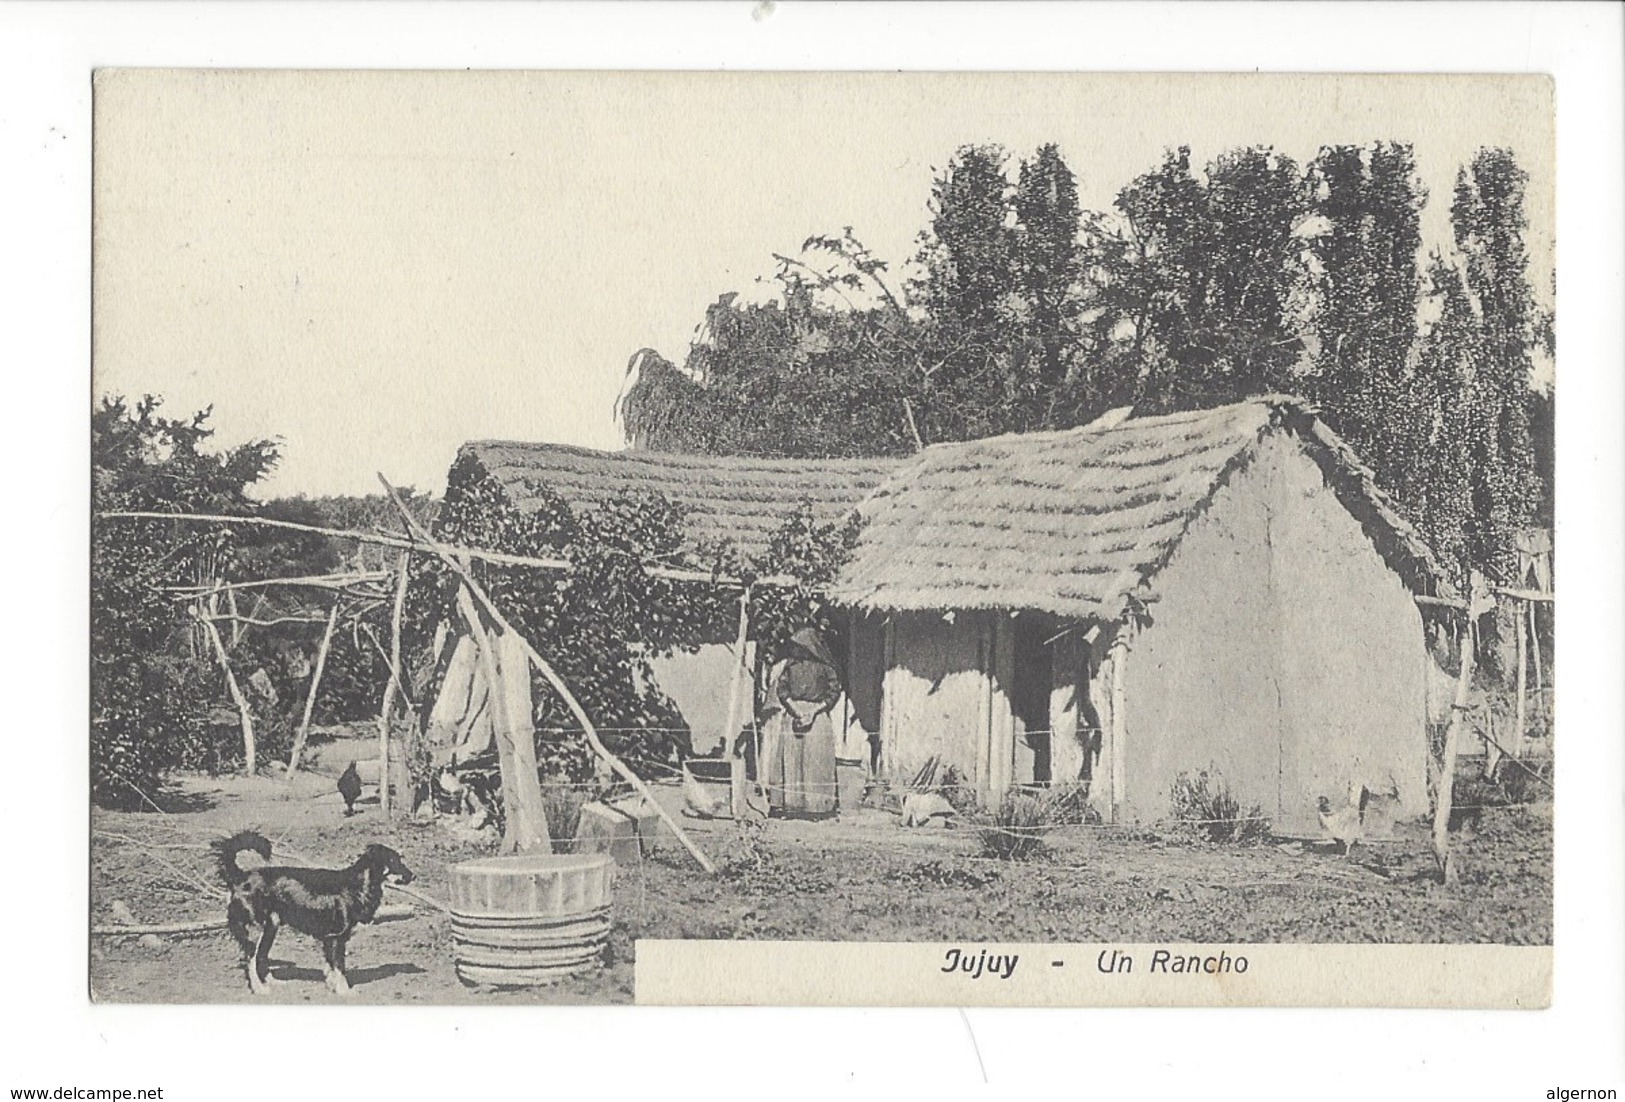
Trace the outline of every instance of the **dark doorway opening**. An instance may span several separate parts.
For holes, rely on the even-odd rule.
[[[1015,731],[1012,779],[1017,784],[1048,784],[1052,781],[1050,705],[1053,682],[1052,650],[1055,627],[1048,617],[1022,613],[1014,619],[1015,629],[1011,697]]]

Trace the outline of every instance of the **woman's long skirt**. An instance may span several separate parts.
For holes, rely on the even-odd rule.
[[[796,732],[788,715],[781,712],[770,720],[763,750],[770,807],[773,811],[792,816],[814,816],[834,814],[837,804],[835,736],[832,721],[827,713],[818,715],[809,731]]]

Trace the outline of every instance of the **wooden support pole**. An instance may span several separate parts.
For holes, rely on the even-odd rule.
[[[1532,660],[1533,688],[1537,700],[1544,701],[1543,692],[1544,679],[1540,643],[1538,633],[1538,623],[1535,604],[1529,603],[1527,607]],[[1543,709],[1543,713],[1549,717],[1549,710]]]
[[[109,511],[96,514],[97,519],[160,519],[172,521],[257,525],[316,534],[405,550],[415,549],[414,540],[397,535],[309,525],[263,517],[203,514],[132,511]],[[709,571],[666,566],[658,563],[641,563],[642,569],[651,576],[674,581],[694,582],[728,588],[742,588],[747,585],[801,588],[807,584],[801,579],[787,575],[770,575],[747,580]],[[509,554],[478,548],[443,545],[451,551],[468,558],[503,565],[512,565],[566,571],[574,569],[569,560]],[[237,583],[237,587],[301,584],[332,587],[334,580],[325,578],[270,579],[249,583]],[[374,575],[358,575],[355,580],[378,580]]]
[[[396,491],[380,474],[379,479],[402,515],[410,531],[463,579],[465,590],[484,607],[487,614],[500,630],[512,634],[517,644],[523,648],[529,659],[564,701],[580,725],[591,748],[618,774],[646,799],[679,841],[707,873],[715,875],[715,867],[674,818],[660,803],[644,781],[603,745],[593,724],[578,701],[549,663],[514,629],[474,577],[466,564],[431,536],[407,509]]]
[[[1504,748],[1496,736],[1493,705],[1493,701],[1487,699],[1484,703],[1484,712],[1485,718],[1483,728],[1480,732],[1484,753],[1484,763],[1482,774],[1484,778],[1493,780],[1497,773],[1505,752]]]
[[[233,673],[223,641],[212,619],[195,612],[211,642],[224,674],[228,690],[238,710],[244,742],[245,766],[248,775],[252,776],[257,772],[256,749],[256,740],[251,709],[248,701]]]
[[[486,690],[486,705],[489,712],[503,784],[504,830],[501,852],[551,852],[552,845],[535,764],[529,700],[529,669],[518,670],[522,686],[507,686],[504,679],[515,677],[515,671],[505,668],[499,657],[496,632],[485,625],[468,583],[458,587],[457,603],[476,645],[476,658]],[[530,753],[522,760],[517,751],[521,736],[532,741]],[[522,717],[514,714],[521,706],[525,709]]]
[[[1111,786],[1111,822],[1123,823],[1126,780],[1126,765],[1124,755],[1126,737],[1126,689],[1125,676],[1126,656],[1129,649],[1127,637],[1129,627],[1126,620],[1118,625],[1117,633],[1110,647],[1112,665],[1110,694],[1111,698],[1110,732],[1111,740],[1110,770]]]
[[[291,782],[298,768],[303,749],[306,743],[320,684],[339,612],[340,602],[335,600],[329,611],[319,646],[299,728],[296,734],[286,770],[286,778]]]
[[[224,930],[227,926],[227,920],[224,916],[197,920],[158,924],[136,925],[113,924],[92,926],[91,935],[98,937],[123,937],[147,935],[173,935]],[[373,921],[384,921],[412,917],[417,912],[411,906],[399,904],[383,904],[378,908]],[[430,903],[444,910],[444,905],[416,893],[403,893]]]
[[[399,557],[392,612],[392,654],[390,660],[390,673],[380,711],[379,726],[379,794],[381,811],[386,820],[392,816],[390,753],[392,723],[391,719],[397,695],[401,693],[400,674],[400,642],[403,612],[409,576],[410,551],[403,551]]]
[[[1555,599],[1554,594],[1540,590],[1534,589],[1511,587],[1494,587],[1494,592],[1502,595],[1529,602],[1538,602],[1553,603]]]
[[[730,802],[732,815],[736,820],[744,818],[749,809],[744,756],[738,735],[741,724],[739,710],[748,639],[750,590],[748,586],[741,594],[740,605],[728,704],[723,734],[723,749],[730,762]],[[758,774],[761,768],[758,762]]]
[[[1466,717],[1476,655],[1476,647],[1472,619],[1468,617],[1461,634],[1461,650],[1460,670],[1454,702],[1446,733],[1437,787],[1433,827],[1433,845],[1442,883],[1454,882],[1456,872],[1449,847],[1448,825],[1453,803],[1453,787],[1461,728]]]
[[[1516,759],[1522,758],[1525,740],[1527,657],[1526,638],[1528,601],[1520,604],[1514,618],[1516,625],[1516,649],[1515,706],[1514,727],[1508,742],[1511,756]]]

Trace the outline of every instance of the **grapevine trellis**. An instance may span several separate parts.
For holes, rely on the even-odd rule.
[[[252,710],[233,669],[218,625],[229,624],[233,632],[270,623],[236,611],[235,594],[284,588],[332,594],[326,613],[277,617],[277,622],[321,623],[322,633],[306,694],[303,714],[284,773],[290,779],[297,773],[331,641],[342,619],[358,634],[368,634],[389,669],[389,682],[378,710],[380,798],[386,816],[390,815],[390,733],[397,710],[416,712],[402,658],[403,615],[414,553],[432,556],[458,579],[458,609],[470,629],[485,623],[490,638],[508,640],[521,662],[539,673],[566,704],[590,749],[606,766],[645,798],[704,869],[715,869],[679,824],[661,806],[643,780],[603,745],[593,722],[551,664],[519,634],[469,568],[471,562],[568,572],[575,567],[567,558],[520,554],[440,542],[413,516],[392,486],[379,476],[401,516],[403,531],[361,531],[250,516],[192,513],[106,512],[104,518],[156,519],[218,525],[258,525],[391,548],[399,553],[392,570],[352,571],[301,577],[207,582],[172,589],[175,598],[190,603],[194,617],[210,641],[240,715],[247,768],[251,774],[257,766]],[[501,754],[509,849],[549,845],[531,751]],[[748,631],[751,592],[808,588],[803,580],[783,573],[748,577],[643,561],[638,567],[649,577],[739,592],[740,638]],[[388,650],[365,619],[386,606],[390,608]],[[736,812],[744,811],[744,761],[733,762]],[[743,664],[733,677],[730,721],[742,705]]]

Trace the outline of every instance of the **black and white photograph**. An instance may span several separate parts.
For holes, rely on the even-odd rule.
[[[1021,976],[1191,973],[1193,1001],[1273,1001],[1247,987],[1250,945],[1552,946],[1557,681],[1553,518],[1556,367],[1552,84],[1545,76],[340,72],[107,69],[95,75],[89,944],[91,997],[112,1002],[628,1003],[638,999],[639,942],[923,943],[972,1006]],[[1433,990],[1417,1003],[1545,1005],[1550,954],[1513,995]],[[723,1000],[781,1001],[789,990],[751,972]],[[1069,958],[1000,951],[1008,943],[1103,946]]]
[[[1625,311],[1625,9],[1575,3],[828,3],[810,0],[49,4],[0,5],[0,284],[9,399],[7,732],[0,1094],[112,1102],[845,1091],[913,1097],[977,1083],[1060,1097],[1593,1100],[1625,1088]]]

